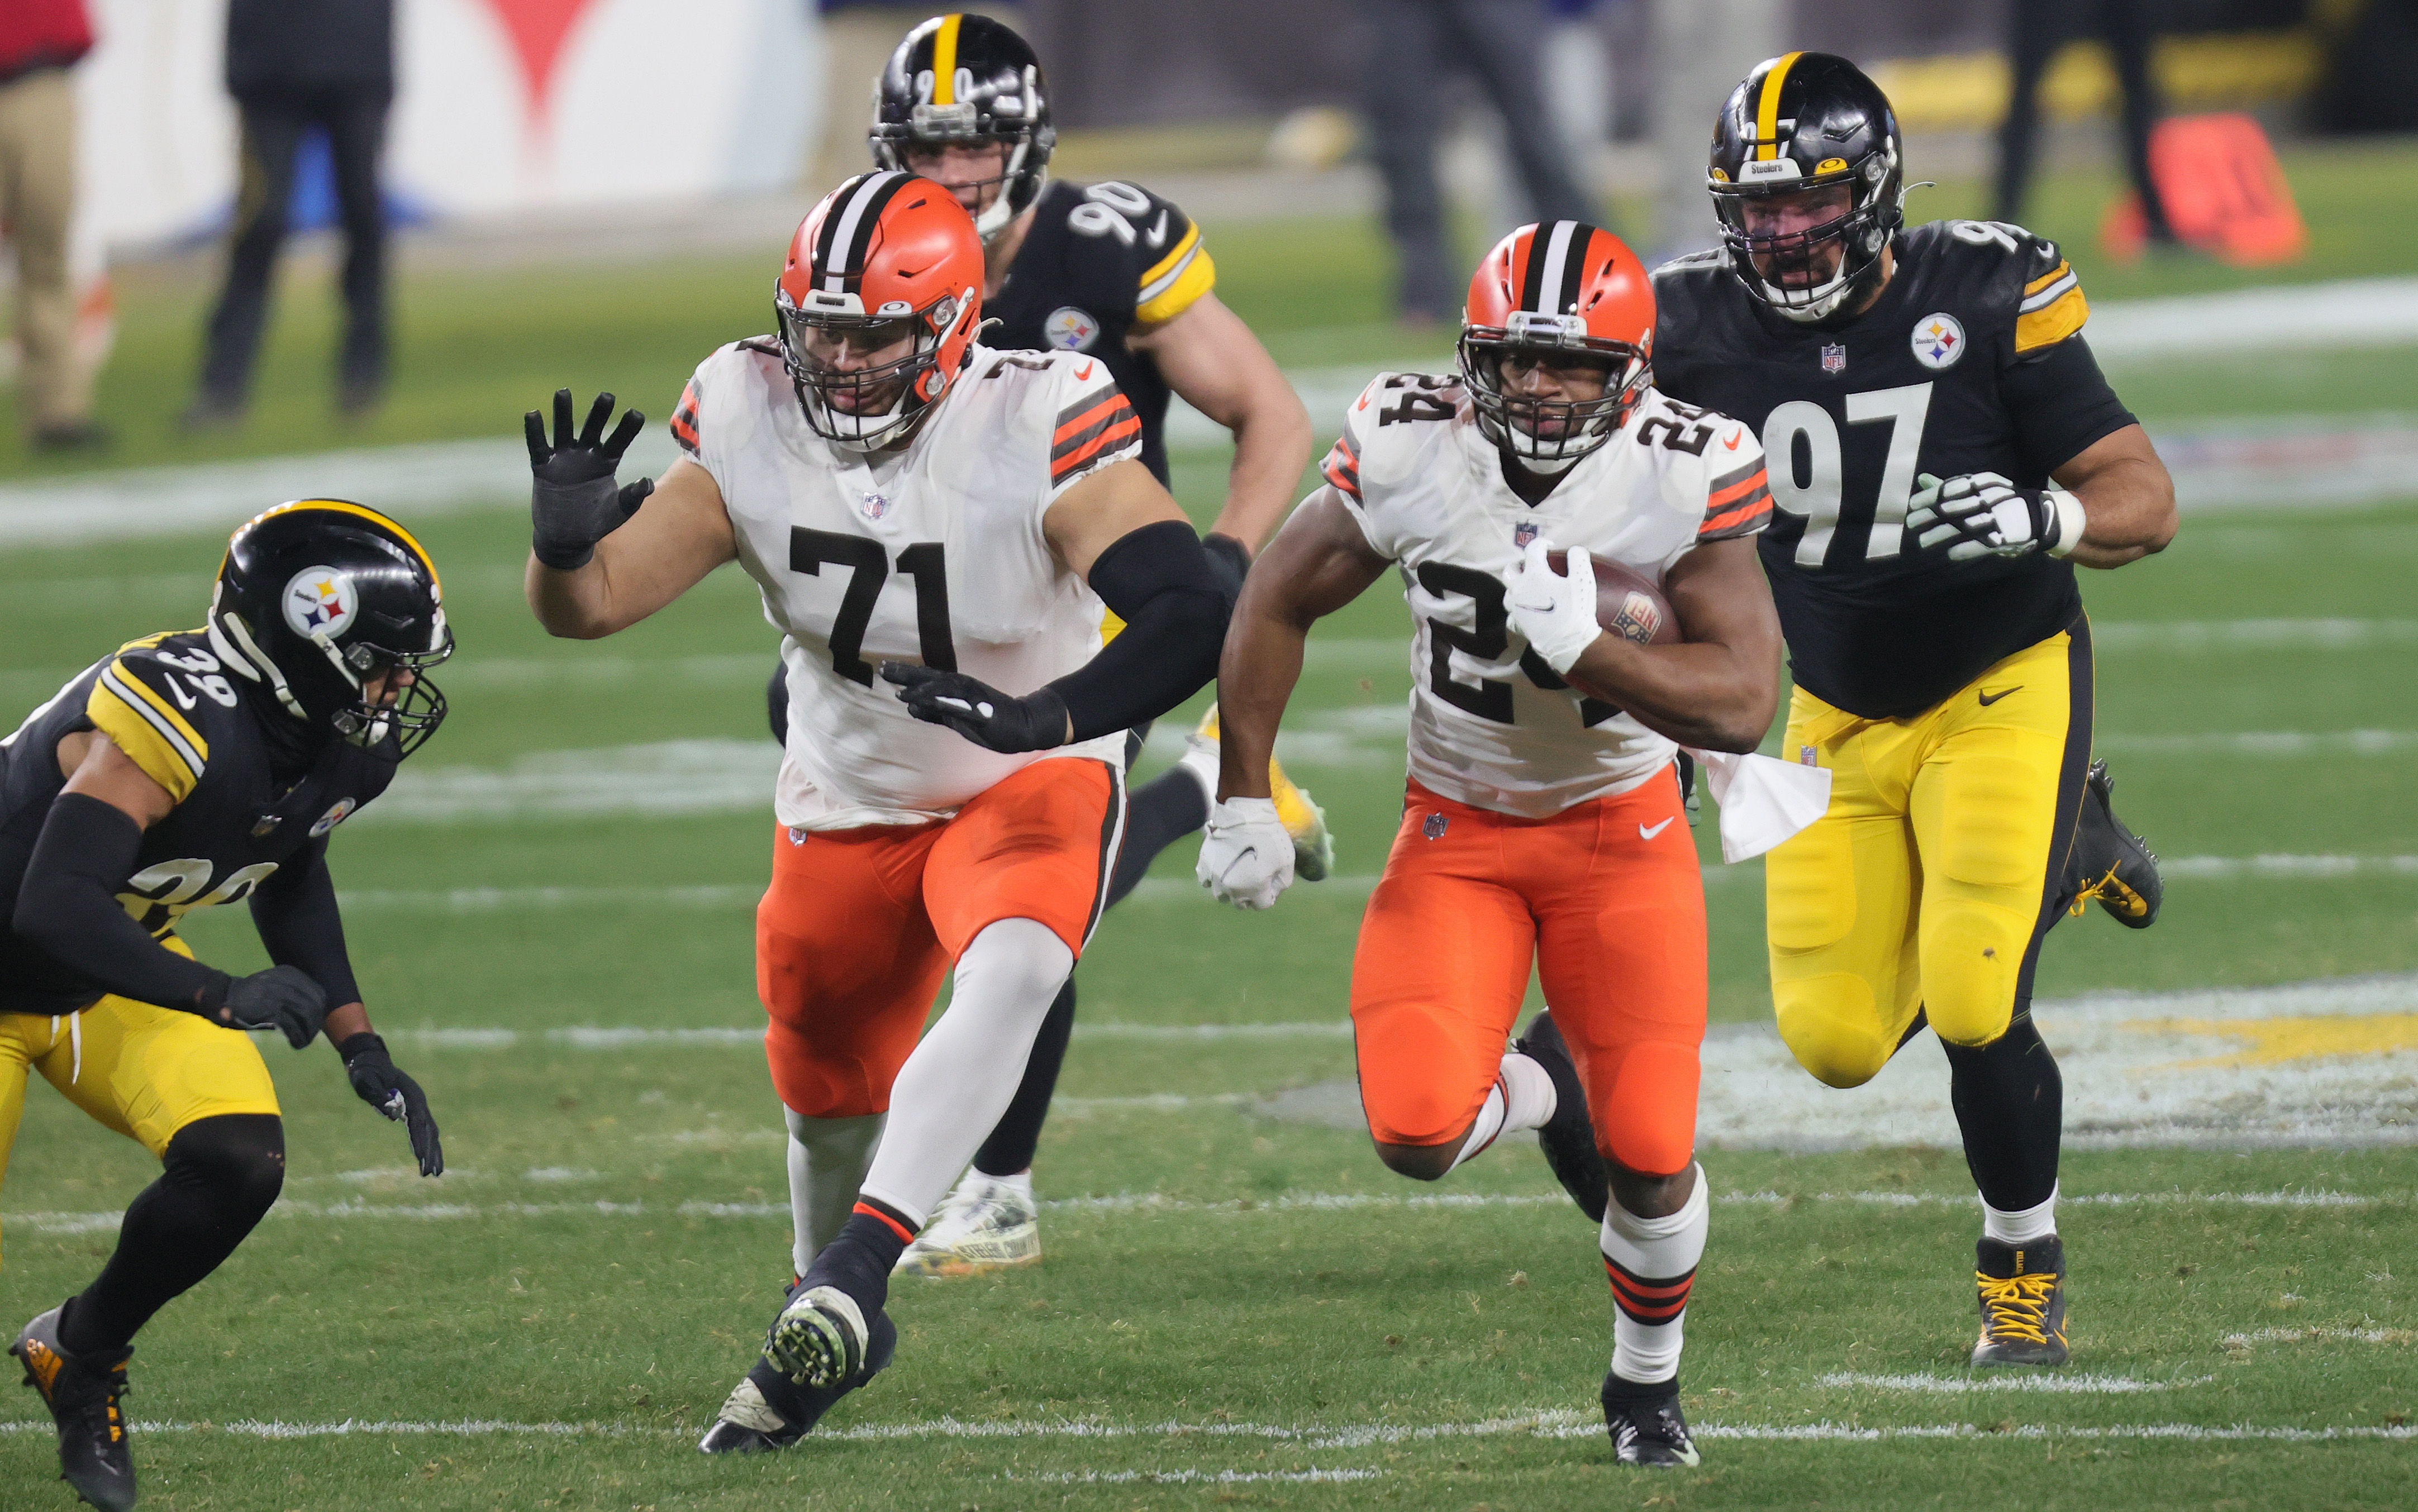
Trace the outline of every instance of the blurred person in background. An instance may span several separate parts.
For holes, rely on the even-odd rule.
[[[1599,214],[1574,175],[1560,130],[1547,108],[1543,82],[1547,17],[1539,0],[1360,0],[1374,40],[1363,85],[1372,159],[1385,180],[1386,228],[1399,248],[1398,310],[1406,323],[1440,325],[1459,319],[1462,290],[1447,236],[1446,209],[1437,166],[1438,106],[1448,72],[1465,68],[1498,114],[1512,164],[1537,220],[1594,222]]]
[[[106,445],[109,434],[90,418],[92,374],[74,355],[76,304],[68,247],[75,200],[76,112],[70,70],[91,48],[94,39],[83,0],[11,0],[0,8],[0,219],[18,262],[15,329],[21,351],[19,410],[36,451],[87,451]]]
[[[240,171],[226,282],[209,323],[198,393],[185,418],[189,427],[214,428],[236,424],[246,411],[276,257],[287,233],[297,159],[305,137],[315,130],[327,137],[347,250],[341,283],[347,321],[338,359],[336,405],[346,417],[363,416],[383,400],[388,375],[384,223],[377,170],[394,84],[392,0],[230,0],[224,77],[241,114]]]
[[[2014,0],[2010,8],[2009,59],[2012,76],[2010,99],[2000,130],[1998,176],[1994,218],[2001,222],[2019,223],[2034,155],[2039,120],[2038,95],[2054,56],[2070,41],[2094,36],[2106,41],[2123,97],[2120,116],[2126,170],[2139,197],[2149,241],[2169,247],[2177,242],[2150,169],[2149,146],[2158,112],[2149,68],[2154,31],[2145,0]]]

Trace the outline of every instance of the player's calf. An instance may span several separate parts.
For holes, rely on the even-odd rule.
[[[1416,1180],[1435,1181],[1489,1148],[1505,1134],[1540,1128],[1555,1118],[1561,1103],[1553,1073],[1522,1046],[1502,1056],[1495,1081],[1489,1089],[1476,1117],[1461,1129],[1434,1141],[1375,1140],[1379,1157],[1389,1168]],[[1580,1121],[1585,1120],[1583,1095],[1577,1099]]]

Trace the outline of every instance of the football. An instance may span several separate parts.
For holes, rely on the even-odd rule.
[[[1594,556],[1590,560],[1598,587],[1597,619],[1603,630],[1640,644],[1675,644],[1682,640],[1672,607],[1652,581],[1615,560]],[[1546,559],[1554,572],[1567,575],[1567,557],[1561,550],[1549,551]]]

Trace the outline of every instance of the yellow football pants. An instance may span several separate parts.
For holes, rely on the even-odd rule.
[[[2056,897],[2080,802],[2090,746],[2091,664],[2087,619],[1997,664],[1965,688],[1930,710],[1905,718],[1866,720],[1836,709],[1800,688],[1794,691],[1783,756],[1831,769],[1834,786],[1826,816],[1769,854],[1767,863],[1768,936],[1778,1031],[1800,1064],[1831,1087],[1856,1087],[1876,1075],[1923,1014],[1943,1042],[1974,1047],[2000,1037],[2028,1002],[2039,943],[2057,915]]]
[[[103,1126],[141,1142],[157,1158],[178,1131],[201,1119],[232,1114],[280,1114],[270,1075],[249,1033],[220,1028],[196,1016],[110,996],[77,1014],[54,1016],[0,1013],[0,1182],[5,1180],[7,1165],[25,1106],[29,1068],[37,1068],[62,1094]],[[190,955],[182,941],[171,937],[162,943]]]

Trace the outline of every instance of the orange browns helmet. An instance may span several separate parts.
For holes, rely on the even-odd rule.
[[[1586,223],[1561,221],[1521,227],[1498,243],[1481,263],[1471,283],[1458,350],[1460,371],[1481,433],[1520,459],[1551,471],[1566,466],[1601,447],[1619,428],[1651,377],[1650,351],[1657,313],[1649,276],[1639,258],[1613,234]],[[1560,353],[1601,361],[1606,382],[1601,398],[1585,401],[1547,400],[1506,391],[1501,372],[1507,356]]]
[[[978,325],[985,275],[983,248],[972,221],[945,188],[907,172],[886,171],[852,176],[825,197],[806,217],[791,241],[775,297],[781,354],[810,428],[837,445],[867,451],[900,444],[947,390],[968,359]],[[911,341],[903,356],[884,355]]]

